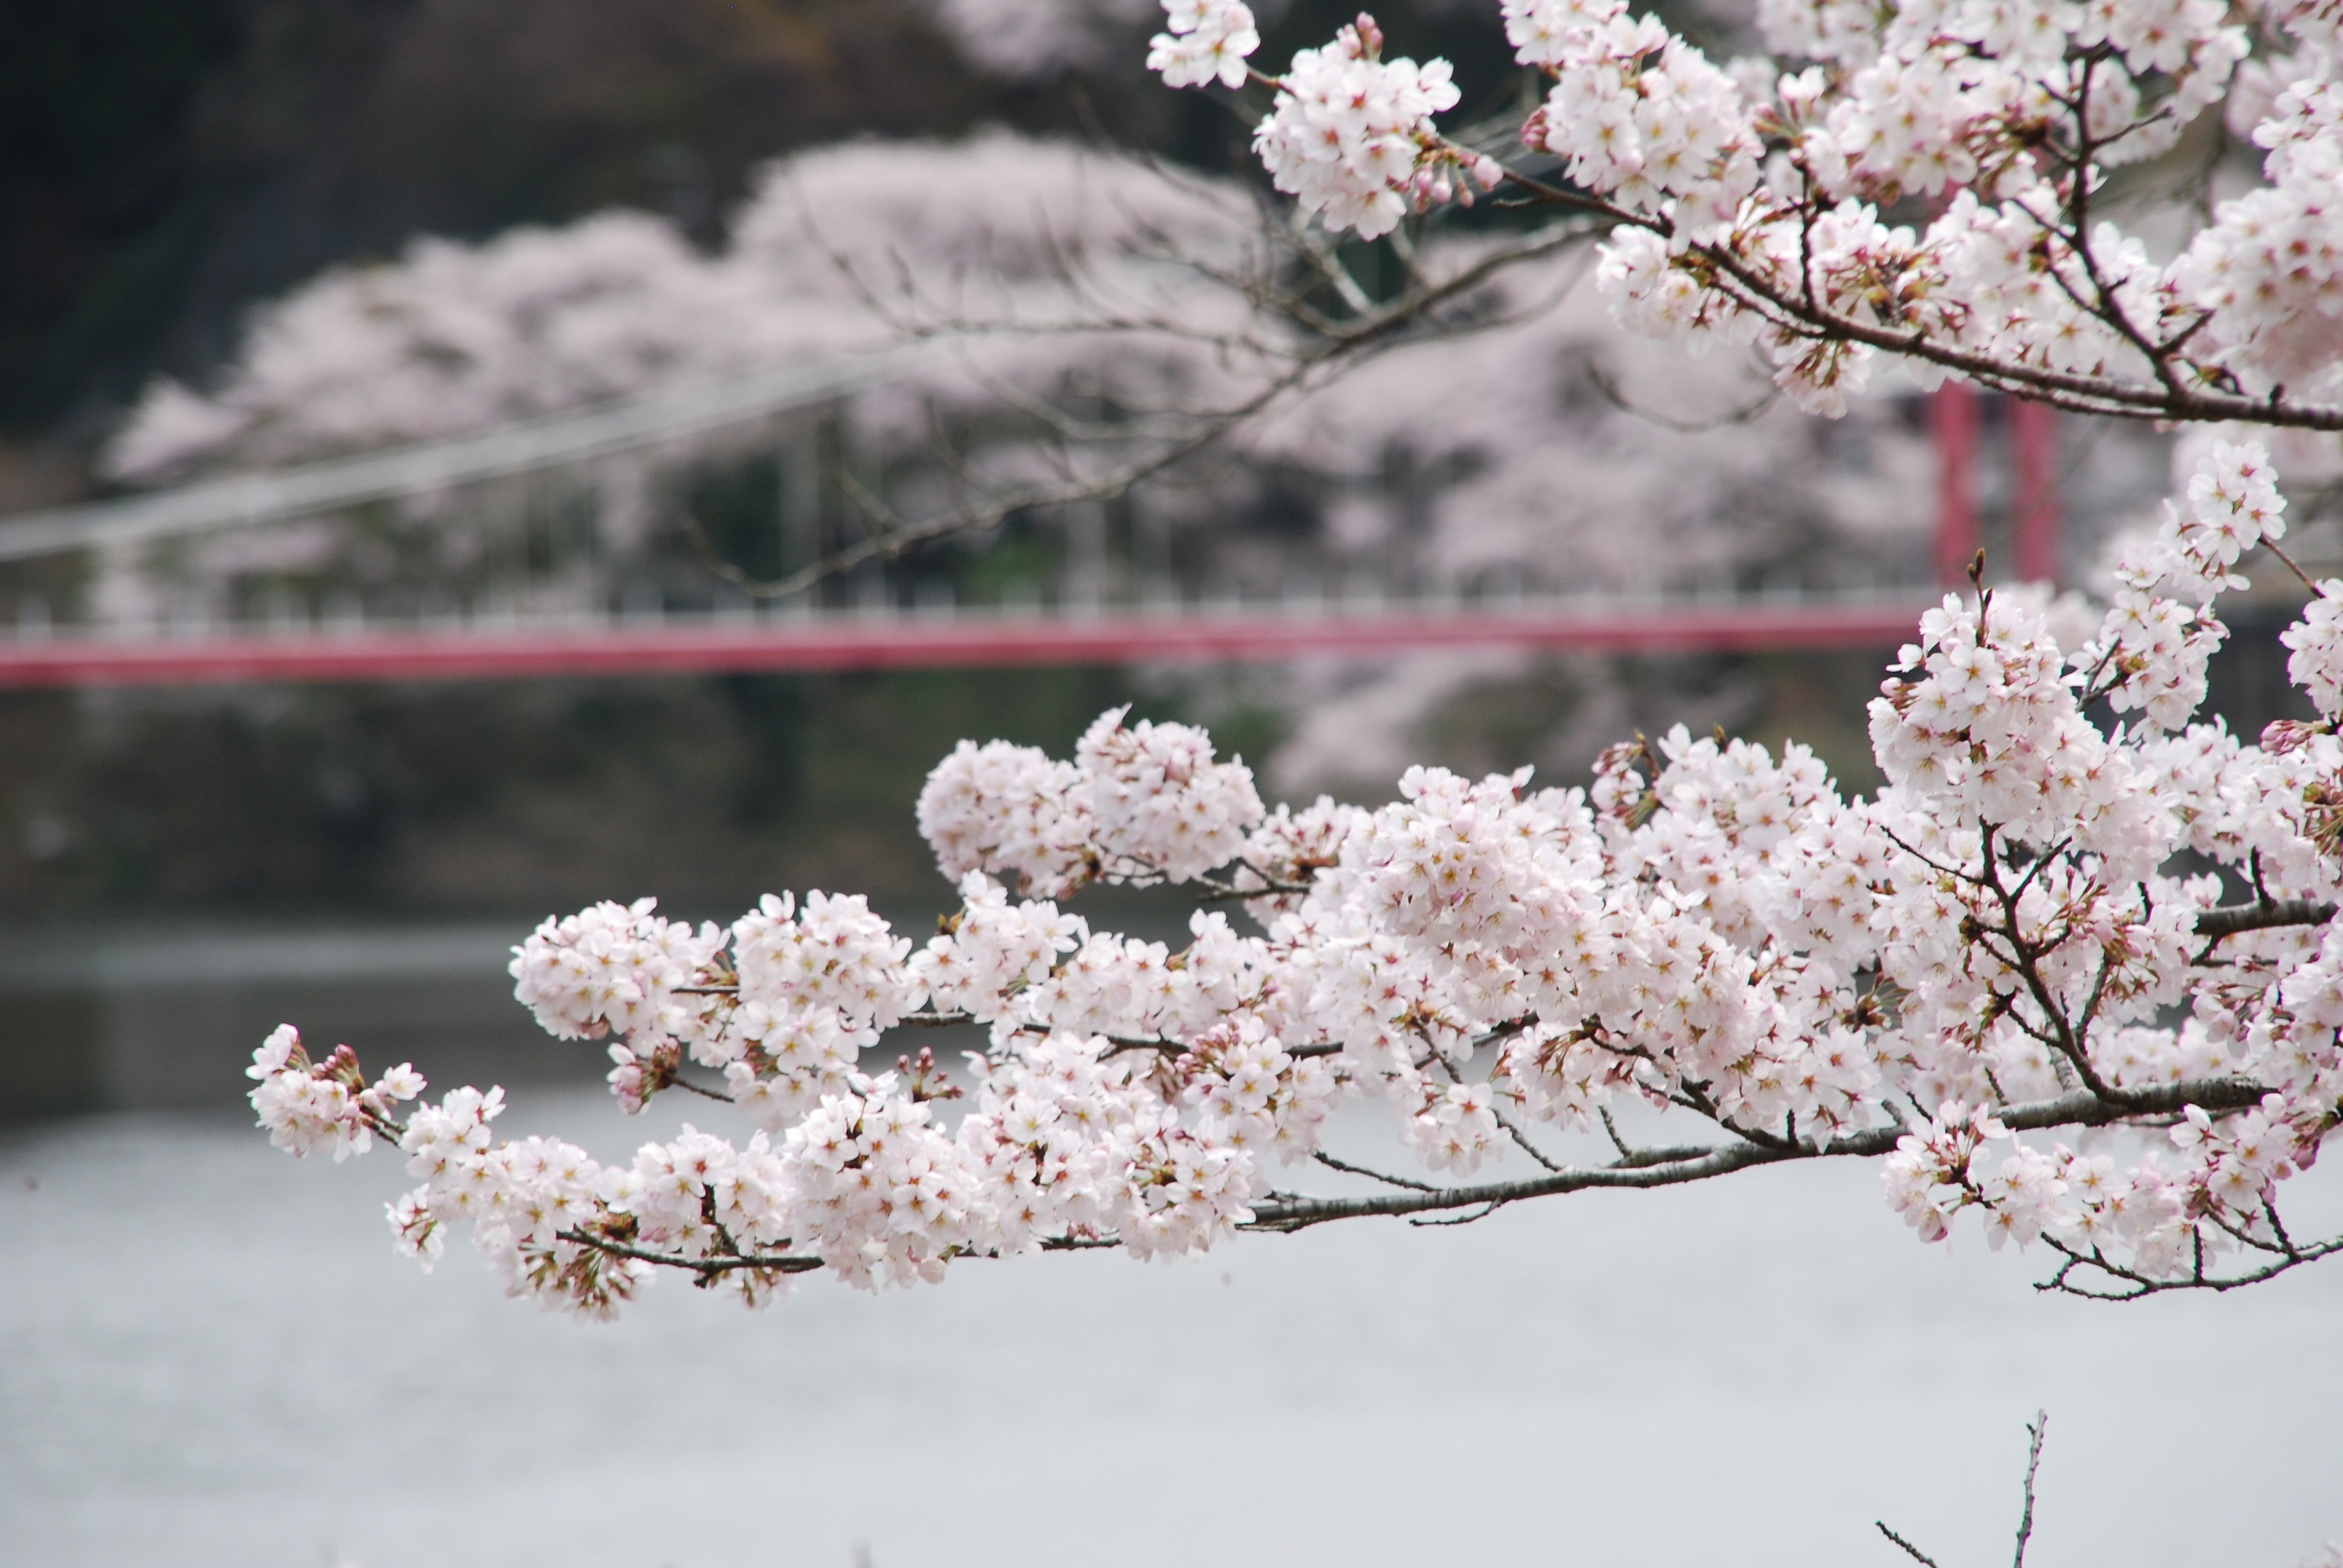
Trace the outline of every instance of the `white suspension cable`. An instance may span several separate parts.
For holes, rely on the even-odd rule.
[[[377,500],[428,494],[458,484],[516,475],[593,458],[800,407],[888,378],[925,347],[910,345],[771,367],[733,377],[699,381],[568,413],[519,421],[472,435],[195,484],[166,491],[0,518],[0,563],[82,549],[257,525]]]

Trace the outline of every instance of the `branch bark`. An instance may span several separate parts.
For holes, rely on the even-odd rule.
[[[1567,1168],[1515,1181],[1429,1187],[1424,1191],[1338,1199],[1296,1198],[1273,1200],[1256,1206],[1251,1230],[1289,1232],[1332,1221],[1373,1216],[1402,1216],[1505,1203],[1596,1188],[1654,1188],[1707,1180],[1756,1165],[1807,1159],[1877,1157],[1891,1152],[1908,1131],[1898,1125],[1858,1131],[1822,1145],[1807,1139],[1735,1143],[1713,1149],[1650,1151],[1636,1163]],[[2175,1114],[2192,1104],[2209,1111],[2243,1110],[2259,1103],[2267,1087],[2247,1079],[2221,1078],[2180,1082],[2138,1091],[2109,1090],[2105,1097],[2084,1090],[2053,1100],[1997,1109],[1995,1116],[2014,1131],[2109,1125],[2139,1116]]]
[[[2304,900],[2262,900],[2252,904],[2221,907],[2199,912],[2194,924],[2197,934],[2215,939],[2253,930],[2286,927],[2322,925],[2333,919],[2338,907],[2334,903]]]

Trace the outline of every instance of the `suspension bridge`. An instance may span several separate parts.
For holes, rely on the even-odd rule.
[[[905,594],[867,578],[853,604],[759,603],[742,594],[687,607],[584,595],[424,599],[386,608],[352,592],[222,616],[204,598],[119,613],[59,617],[39,593],[20,598],[13,625],[0,618],[0,688],[427,680],[1070,664],[1192,663],[1497,648],[1645,654],[1877,648],[1906,640],[1936,590],[1605,597],[1500,593],[1393,596],[1377,587],[1253,595],[1196,592],[1160,580],[1115,602],[1061,591],[1056,602],[958,603],[947,584]],[[771,368],[447,439],[0,519],[0,568],[79,559],[98,572],[230,536],[439,500],[456,491],[573,473],[762,422],[775,429],[900,373],[910,350]],[[1956,582],[1979,532],[1970,479],[1979,427],[1975,394],[1955,387],[1936,395],[1931,419],[1938,462],[1936,569]],[[2017,488],[2014,531],[2021,570],[2050,576],[2057,553],[2055,439],[2039,410],[2011,420]]]

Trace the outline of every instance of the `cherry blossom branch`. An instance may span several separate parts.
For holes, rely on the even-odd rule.
[[[1855,343],[1962,373],[1992,388],[2079,413],[2180,422],[2235,422],[2322,431],[2343,431],[2343,407],[2289,403],[2281,394],[2261,398],[2184,387],[2173,388],[2055,370],[1966,350],[1937,341],[1920,329],[1897,330],[1869,324],[1787,295],[1735,257],[1713,246],[1694,246],[1692,250],[1735,285],[1742,301],[1777,324],[1792,327],[1816,340]]]
[[[2322,595],[2323,590],[2291,556],[2273,540],[2264,540],[2264,548],[2286,567],[2289,572],[2315,598]]]
[[[1131,724],[1104,714],[1065,765],[1018,748],[962,746],[930,777],[920,819],[963,902],[918,955],[857,897],[769,898],[728,930],[608,903],[539,928],[516,959],[518,993],[558,1036],[623,1039],[612,1086],[631,1110],[697,1063],[723,1069],[732,1101],[784,1139],[736,1146],[690,1129],[616,1172],[544,1138],[492,1143],[501,1093],[459,1090],[396,1126],[414,1169],[433,1173],[397,1211],[402,1244],[426,1251],[444,1221],[473,1218],[535,1290],[604,1312],[633,1276],[578,1271],[548,1252],[550,1221],[599,1204],[623,1229],[566,1224],[662,1258],[832,1256],[848,1277],[936,1278],[954,1257],[1005,1255],[1061,1237],[1149,1251],[1194,1249],[1236,1228],[1288,1231],[1358,1216],[1466,1224],[1516,1202],[1584,1189],[1677,1185],[1789,1160],[1885,1158],[1892,1201],[1933,1239],[1973,1204],[1999,1235],[2050,1234],[2081,1258],[2056,1282],[2080,1292],[2103,1256],[2117,1285],[2249,1282],[2330,1251],[2290,1239],[2268,1188],[2311,1161],[2337,1111],[2299,1069],[2334,1049],[2278,1014],[2236,1074],[2124,1086],[2087,1042],[2106,1010],[2139,1019],[2129,922],[2158,920],[2145,880],[2136,911],[2113,910],[2084,816],[2010,829],[1968,807],[1939,807],[1935,829],[1954,844],[1976,822],[1974,859],[1897,858],[1885,822],[1817,794],[1838,862],[1749,845],[1739,878],[1776,879],[1764,922],[1735,910],[1734,879],[1676,862],[1679,818],[1694,813],[1718,835],[1792,825],[1805,764],[1679,732],[1606,757],[1594,800],[1424,771],[1392,808],[1263,811],[1247,772],[1183,725]],[[1296,924],[1264,940],[1201,913],[1182,953],[1100,932],[1046,901],[1012,902],[994,870],[1061,892],[1105,874],[1167,880],[1210,897],[1226,867],[1294,891]],[[422,1083],[405,1068],[369,1086],[347,1047],[313,1067],[288,1027],[256,1054],[254,1104],[284,1147],[360,1152]],[[1267,1191],[1254,1178],[1262,1155],[1319,1155],[1318,1126],[1344,1084],[1385,1092],[1439,1182],[1324,1158],[1384,1190],[1353,1199]],[[2064,667],[2017,602],[1931,611],[1926,678],[1895,687],[1928,715],[1949,713],[1949,673],[2038,663],[2046,692],[2073,701]],[[1936,980],[1893,947],[1848,947],[1794,912],[1825,885],[1948,929]],[[2083,1157],[2009,1142],[1998,1173],[1976,1159],[1991,1141],[2030,1131],[2119,1125],[2162,1133],[2191,1155],[2178,1182],[2150,1162],[2121,1179]],[[932,1107],[968,1091],[943,1080],[930,1050],[872,1077],[860,1061],[892,1028],[994,1022],[991,1049],[970,1060],[978,1106],[950,1130]],[[1700,1116],[1729,1141],[1644,1151],[1629,1146],[1603,1102],[1614,1086]],[[2254,905],[2209,912],[2200,940],[2323,914],[2253,854]],[[1559,1119],[1599,1114],[1618,1161],[1583,1168],[1546,1156],[1513,1112]],[[1915,1099],[1921,1048],[1992,1097],[1870,1126],[1895,1092]],[[2037,1100],[1986,1047],[2004,1018],[2048,1047],[2061,1091]],[[2097,1244],[2131,1182],[2160,1231],[2120,1260]],[[1540,1168],[1523,1181],[1463,1180],[1511,1143]],[[1984,1010],[1965,997],[1980,961],[2006,976]],[[1473,1054],[1521,1038],[1536,1050],[1501,1050],[1489,1077],[1465,1070]],[[2251,1261],[2224,1274],[2205,1260],[2232,1242]],[[2027,1216],[2071,1185],[2078,1197],[2038,1223]],[[1981,743],[1959,730],[1937,742],[1967,759]],[[1896,815],[1928,809],[1910,792],[1882,801]],[[2305,996],[2331,986],[2295,960]],[[2088,929],[2097,950],[2066,951]]]
[[[2062,944],[2063,936],[2035,942],[2023,936],[2019,903],[2025,888],[2050,857],[2040,857],[2016,889],[2005,888],[1995,848],[1996,824],[1980,823],[1981,883],[2000,903],[2002,924],[1981,927],[1985,934],[1998,936],[2009,943],[2011,951],[2003,960],[2020,977],[2055,1036],[2055,1047],[2080,1075],[2087,1089],[2097,1098],[2112,1105],[2119,1092],[2102,1079],[2088,1055],[2086,1023],[2080,1028],[2069,1016],[2041,972],[2040,959]]]
[[[2237,421],[2320,430],[2343,430],[2343,407],[2288,404],[2280,394],[2260,398],[2185,387],[2166,369],[2156,387],[2064,371],[1966,349],[1936,340],[1921,328],[1894,329],[1835,312],[1814,298],[1810,289],[1785,292],[1726,248],[1696,242],[1685,249],[1732,286],[1725,291],[1765,319],[1819,342],[1852,342],[1964,373],[1994,389],[2077,412],[2141,419],[2213,422]],[[1672,240],[1676,231],[1672,219],[1638,213],[1580,192],[1572,191],[1508,167],[1504,178],[1531,193],[1539,202],[1584,211],[1618,227],[1643,228]],[[2160,349],[2145,342],[2124,317],[2105,315],[2115,307],[2102,289],[2094,300],[2078,302],[2138,343],[2153,366],[2164,367],[2196,328]]]
[[[1544,1176],[1513,1181],[1437,1188],[1423,1192],[1337,1199],[1302,1197],[1255,1205],[1253,1221],[1240,1228],[1287,1233],[1333,1221],[1376,1216],[1399,1217],[1514,1202],[1595,1188],[1654,1188],[1710,1179],[1754,1165],[1790,1157],[1749,1142],[1720,1148],[1697,1160],[1637,1167],[1565,1168]]]
[[[813,1271],[827,1266],[818,1258],[791,1254],[731,1253],[696,1257],[644,1247],[583,1230],[570,1229],[558,1231],[559,1239],[608,1255],[682,1271],[710,1278],[744,1270],[786,1275]]]
[[[1802,286],[1786,292],[1727,248],[1699,241],[1686,247],[1737,302],[1775,325],[1820,342],[1851,342],[1961,372],[1995,389],[2078,412],[2147,419],[2214,422],[2237,421],[2320,430],[2343,430],[2343,407],[2288,403],[2280,387],[2265,398],[2184,386],[2169,363],[2197,328],[2194,325],[2166,346],[2152,344],[2132,324],[2097,272],[2087,235],[2077,235],[2072,245],[2094,286],[2092,297],[2077,302],[2134,345],[2158,374],[2156,386],[2054,369],[1944,343],[1919,327],[1896,329],[1844,315],[1817,301],[1811,287],[1811,267],[1801,267]],[[1504,177],[1544,203],[1585,211],[1621,227],[1643,228],[1673,241],[1677,226],[1666,216],[1650,216],[1552,184],[1509,167]],[[2077,176],[2078,224],[2087,214],[2087,177]]]
[[[2205,1291],[2220,1293],[2262,1283],[2301,1266],[2343,1252],[2343,1236],[2307,1245],[2287,1247],[2275,1261],[2238,1273],[2223,1275],[2207,1273],[2200,1251],[2192,1272],[2177,1278],[2147,1274],[2109,1258],[2096,1245],[2087,1251],[2075,1248],[2047,1234],[2042,1240],[2064,1259],[2053,1278],[2036,1285],[2038,1291],[2106,1302],[2127,1302],[2178,1291]],[[2074,1282],[2074,1272],[2080,1268],[2122,1282],[2121,1288],[2102,1290]]]
[[[1632,1169],[1698,1159],[1713,1151],[1713,1146],[1689,1145],[1641,1149],[1631,1147],[1623,1139],[1607,1106],[1598,1108],[1601,1123],[1619,1157],[1614,1168]]]
[[[1501,1205],[1595,1188],[1655,1188],[1712,1179],[1759,1165],[1798,1160],[1876,1157],[1890,1152],[1906,1133],[1901,1127],[1858,1130],[1822,1144],[1811,1140],[1746,1141],[1715,1149],[1652,1151],[1607,1167],[1574,1167],[1519,1181],[1436,1188],[1426,1192],[1338,1199],[1300,1197],[1257,1206],[1250,1229],[1287,1232],[1337,1220],[1377,1216],[1400,1216],[1492,1203]],[[1996,1108],[1994,1117],[2013,1131],[2112,1126],[2145,1116],[2177,1112],[2193,1105],[2208,1111],[2237,1111],[2257,1106],[2268,1090],[2250,1081],[2227,1078],[2160,1085],[2140,1091],[2110,1090],[2107,1095],[2083,1091],[2050,1101]]]
[[[1531,1140],[1524,1130],[1497,1104],[1492,1101],[1490,1112],[1511,1141],[1538,1165],[1550,1172],[1561,1174],[1566,1168],[1556,1161]]]

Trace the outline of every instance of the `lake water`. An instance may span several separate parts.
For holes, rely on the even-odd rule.
[[[2036,1258],[1920,1247],[1885,1209],[1865,1168],[1755,1171],[1702,1190],[1552,1199],[1455,1231],[1365,1221],[1292,1238],[1257,1237],[1177,1266],[1093,1255],[963,1266],[945,1286],[870,1298],[820,1282],[756,1315],[666,1281],[618,1325],[584,1325],[507,1301],[461,1245],[430,1278],[391,1255],[380,1214],[401,1178],[386,1160],[295,1163],[229,1117],[143,1112],[52,1123],[0,1139],[0,1559],[15,1568],[780,1568],[1332,1564],[1882,1564],[1904,1562],[1871,1528],[1883,1516],[1951,1568],[2007,1561],[2029,1415],[2052,1412],[2034,1563],[2040,1568],[2286,1568],[2343,1530],[2343,1262],[2232,1296],[2098,1306],[2036,1297]],[[589,1090],[524,1094],[509,1123],[567,1130],[607,1158],[645,1134]]]
[[[599,1072],[591,1054],[548,1039],[513,1000],[505,964],[534,922],[518,920],[415,926],[196,921],[0,930],[0,1125],[103,1110],[233,1109],[252,1050],[279,1022],[297,1020],[311,1042],[354,1041],[370,1070],[410,1059],[431,1077],[477,1075],[508,1082],[588,1081]]]

